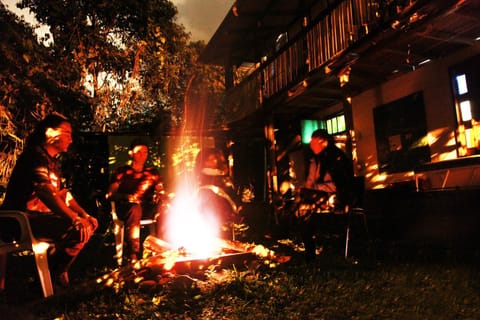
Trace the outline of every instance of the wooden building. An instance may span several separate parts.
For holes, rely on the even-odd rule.
[[[303,168],[298,151],[307,144],[312,128],[326,128],[354,160],[356,175],[365,177],[366,190],[381,200],[386,190],[409,190],[411,199],[421,191],[431,195],[433,191],[470,190],[480,186],[480,0],[263,0],[236,0],[200,57],[204,63],[224,66],[225,74],[229,129],[235,143],[237,179],[254,176],[257,186],[257,195],[270,202],[279,192],[289,165],[296,169],[296,182],[301,184]],[[386,214],[377,201],[375,210]]]

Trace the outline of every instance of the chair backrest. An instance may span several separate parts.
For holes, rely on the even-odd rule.
[[[365,177],[363,176],[355,176],[352,181],[352,197],[350,203],[351,207],[362,207],[363,205],[363,201],[365,190]]]

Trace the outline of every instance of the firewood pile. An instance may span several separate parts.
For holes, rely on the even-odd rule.
[[[117,269],[97,279],[97,283],[115,288],[119,288],[129,283],[141,283],[147,281],[159,283],[167,276],[178,274],[198,274],[209,270],[227,268],[232,266],[241,267],[259,261],[271,267],[275,267],[279,264],[284,263],[290,260],[290,256],[277,256],[275,252],[261,245],[250,244],[237,241],[233,241],[218,239],[218,245],[217,252],[213,252],[207,256],[199,256],[192,253],[185,248],[173,248],[171,244],[161,239],[149,235],[145,240],[143,246],[144,247],[143,258],[136,262]]]

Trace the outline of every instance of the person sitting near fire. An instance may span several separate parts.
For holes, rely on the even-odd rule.
[[[332,137],[326,130],[318,129],[312,133],[309,148],[309,156],[307,156],[307,164],[306,181],[303,188],[300,193],[300,201],[307,201],[312,194],[312,198],[322,201],[316,205],[325,206],[334,210],[347,204],[351,196],[351,189],[354,175],[352,162],[341,149],[336,146]],[[314,237],[318,223],[317,215],[308,215],[308,219],[303,219],[301,231],[304,244],[307,262],[315,259],[315,254],[316,246]],[[334,203],[327,203],[334,194]]]
[[[28,138],[23,152],[18,159],[16,163],[7,186],[5,198],[1,210],[19,210],[27,213],[35,237],[55,244],[54,250],[49,253],[50,268],[57,285],[64,287],[69,286],[69,269],[98,226],[97,219],[88,214],[77,202],[69,191],[62,186],[61,164],[58,157],[61,153],[65,153],[72,142],[72,127],[68,119],[62,115],[54,113],[45,117],[36,127]]]
[[[119,219],[124,222],[125,230],[125,255],[128,262],[134,262],[139,258],[140,248],[140,221],[143,219],[154,219],[158,222],[155,225],[155,230],[149,230],[157,236],[160,236],[162,225],[161,221],[162,217],[161,213],[164,205],[166,204],[163,180],[157,169],[145,166],[148,157],[149,149],[148,145],[143,139],[134,139],[131,144],[128,152],[131,159],[131,163],[118,168],[113,173],[107,193],[106,198],[114,202],[116,209],[116,213]]]
[[[222,151],[216,148],[209,148],[201,150],[196,158],[195,169],[199,190],[199,194],[200,202],[199,206],[202,213],[214,212],[222,228],[222,237],[230,237],[231,225],[235,217],[242,209],[240,197],[237,194],[232,180],[230,176],[226,159]]]

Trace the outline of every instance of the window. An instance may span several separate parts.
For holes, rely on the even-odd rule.
[[[322,120],[317,120],[307,119],[301,121],[301,130],[302,142],[307,145],[310,141],[311,135],[315,130],[320,129],[325,129],[330,134],[334,136],[344,133],[347,129],[346,128],[345,115],[342,113],[327,118]]]
[[[472,116],[470,100],[466,100],[461,102],[460,101],[460,106],[461,120],[464,122],[470,121],[472,120]]]
[[[345,116],[343,113],[342,114],[334,116],[328,119],[321,121],[325,123],[324,128],[326,128],[328,132],[332,135],[334,135],[345,132],[346,131]]]
[[[480,56],[475,56],[451,68],[450,72],[452,81],[452,87],[455,109],[457,117],[457,127],[456,138],[459,146],[457,150],[458,156],[466,156],[480,153],[480,74]]]
[[[386,104],[378,106],[374,110],[374,121],[378,163],[380,172],[391,173],[405,172],[413,170],[416,166],[430,162],[430,151],[428,143],[424,138],[427,134],[427,128],[424,101],[422,92],[417,92],[410,95]]]
[[[455,96],[455,102],[457,106],[458,122],[459,131],[458,132],[458,138],[461,146],[458,155],[463,156],[471,154],[478,144],[477,140],[473,132],[475,129],[472,120],[472,106],[469,98],[468,82],[466,74],[459,74],[455,76],[456,87]]]
[[[461,74],[461,75],[456,76],[457,91],[458,95],[461,95],[467,93],[468,91],[467,83],[465,74]]]

